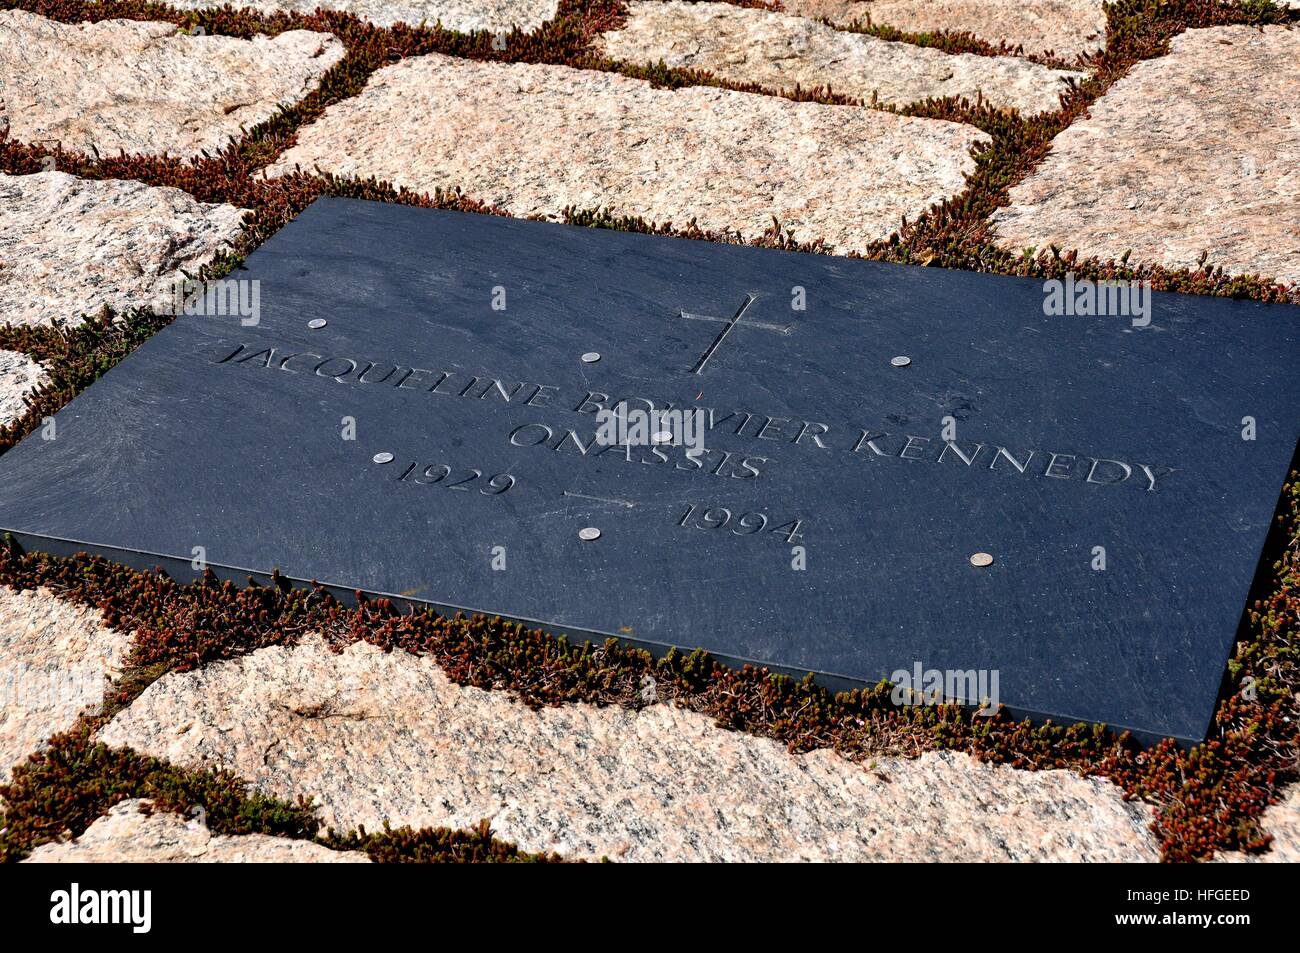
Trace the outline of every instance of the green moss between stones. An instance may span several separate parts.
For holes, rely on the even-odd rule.
[[[1159,808],[1154,827],[1167,860],[1203,859],[1217,850],[1257,850],[1267,845],[1256,821],[1299,769],[1297,634],[1300,629],[1300,492],[1295,474],[1288,486],[1271,578],[1250,612],[1250,632],[1236,647],[1210,741],[1184,753],[1169,741],[1145,750],[1097,726],[1032,726],[999,717],[977,718],[955,706],[895,709],[884,686],[833,696],[814,685],[753,669],[730,670],[700,652],[658,660],[616,643],[578,646],[498,619],[442,619],[425,612],[403,615],[381,600],[344,608],[322,591],[223,584],[211,579],[189,586],[87,557],[65,559],[0,551],[0,582],[18,589],[47,586],[66,598],[102,609],[110,623],[136,636],[132,666],[107,706],[110,715],[161,673],[296,640],[307,630],[432,655],[458,684],[515,691],[532,706],[580,700],[637,706],[641,676],[656,677],[659,695],[710,715],[723,726],[776,738],[798,751],[830,746],[851,758],[948,748],[1026,768],[1066,767],[1109,779]],[[183,189],[204,202],[228,202],[251,212],[240,245],[199,277],[219,278],[321,194],[331,194],[500,215],[500,211],[456,192],[421,195],[380,182],[298,174],[268,183],[254,174],[291,144],[296,131],[334,103],[359,93],[375,69],[406,56],[435,52],[486,60],[554,63],[619,71],[670,87],[702,83],[770,94],[771,90],[727,84],[705,73],[611,63],[589,55],[591,37],[621,22],[620,0],[561,0],[558,18],[529,35],[514,31],[497,51],[488,33],[462,34],[422,26],[382,30],[341,13],[263,15],[229,8],[187,13],[139,0],[3,0],[0,8],[15,6],[68,22],[111,18],[158,19],[238,37],[305,28],[335,32],[349,49],[316,91],[217,155],[193,159],[86,156],[0,140],[0,172],[41,172],[48,157],[60,169],[89,179],[124,178]],[[1054,249],[1016,256],[994,246],[987,219],[1046,152],[1050,141],[1138,61],[1165,53],[1170,38],[1183,29],[1233,23],[1281,23],[1297,18],[1260,0],[1234,5],[1208,0],[1121,0],[1108,6],[1108,45],[1090,64],[1096,72],[1064,96],[1061,111],[1029,119],[982,104],[948,99],[913,105],[900,112],[973,123],[991,136],[963,193],[937,206],[869,250],[869,258],[1045,278],[1071,271],[1084,278],[1148,279],[1160,290],[1300,302],[1300,292],[1254,276],[1227,277],[1219,269],[1175,270],[1088,259]],[[12,860],[43,839],[81,830],[120,799],[142,795],[178,807],[191,793],[219,804],[214,831],[310,836],[303,807],[249,797],[227,776],[188,773],[130,753],[110,752],[89,743],[83,726],[16,770],[13,783],[0,792],[9,802],[0,854]],[[141,312],[96,316],[77,329],[2,328],[0,347],[30,353],[46,366],[51,381],[29,398],[29,412],[0,434],[2,453],[170,319]],[[406,830],[336,835],[331,844],[361,845],[378,859],[535,859],[485,840],[482,830],[457,833]],[[706,232],[694,224],[651,223],[602,210],[568,209],[564,218],[572,224],[824,253],[816,238],[800,240],[777,222],[761,236]],[[851,102],[825,90],[781,94],[824,102]]]

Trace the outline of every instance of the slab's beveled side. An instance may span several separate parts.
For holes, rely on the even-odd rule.
[[[186,569],[197,550],[225,574],[256,570],[545,623],[575,636],[704,647],[724,657],[872,682],[899,669],[997,670],[1000,699],[1015,711],[1136,728],[1148,736],[1203,737],[1297,435],[1296,308],[1156,294],[1149,328],[1123,318],[1045,317],[1040,283],[333,199],[321,200],[254,254],[239,277],[260,280],[260,324],[244,327],[237,317],[182,316],[60,413],[57,441],[30,438],[0,460],[0,524],[29,545],[63,552],[85,545],[124,561]],[[593,444],[595,393],[715,410],[698,467],[678,448],[605,449]],[[756,296],[727,336],[718,332],[751,294]],[[1242,417],[1254,417],[1258,439],[1242,440]],[[944,417],[956,422],[952,447],[941,439]],[[976,551],[996,557],[985,570],[969,564]],[[1093,570],[1096,547],[1106,547],[1106,570]]]

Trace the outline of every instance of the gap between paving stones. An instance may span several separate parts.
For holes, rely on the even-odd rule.
[[[303,804],[251,796],[246,784],[218,771],[187,771],[122,750],[111,751],[94,743],[93,733],[165,669],[126,663],[133,650],[130,635],[107,625],[100,609],[66,600],[45,589],[17,591],[0,585],[0,862],[19,860],[35,845],[49,844],[44,860],[131,859],[268,859],[327,860],[346,859],[341,851],[365,851],[377,860],[460,860],[531,859],[493,837],[485,824],[477,821],[462,831],[443,828],[353,833],[326,838],[335,850],[302,841],[318,833],[315,811]],[[150,819],[112,806],[123,797],[156,799],[157,816]],[[80,835],[91,821],[106,811],[105,822],[84,844],[66,844],[65,834]],[[147,843],[121,843],[137,835],[147,837]]]
[[[22,863],[364,863],[370,860],[360,852],[336,851],[309,841],[261,834],[225,835],[212,833],[198,817],[187,818],[172,812],[155,810],[152,802],[137,797],[118,803],[73,840],[38,845]]]
[[[278,12],[310,14],[319,8],[351,13],[380,27],[389,27],[402,23],[412,26],[439,23],[448,29],[466,33],[483,30],[495,33],[507,32],[515,28],[530,32],[556,16],[558,0],[238,0],[230,5],[236,7],[247,6],[265,15]],[[201,10],[219,6],[217,0],[174,0],[170,5],[180,9]]]
[[[1152,263],[1130,264],[1128,251],[1115,259],[1086,258],[1054,246],[1017,254],[998,246],[990,221],[992,214],[1009,203],[1009,191],[1045,159],[1056,135],[1078,119],[1138,62],[1167,54],[1170,40],[1185,29],[1242,22],[1243,10],[1204,0],[1172,0],[1163,4],[1148,0],[1122,0],[1111,9],[1110,45],[1094,60],[1094,72],[1064,97],[1062,111],[1025,120],[981,107],[970,120],[995,137],[992,147],[976,150],[977,168],[965,192],[933,209],[916,221],[903,223],[898,233],[868,250],[867,258],[1055,280],[1071,272],[1080,280],[1150,281],[1154,289],[1197,294],[1212,294],[1300,304],[1300,285],[1283,285],[1266,276],[1226,274],[1212,259],[1195,269],[1175,269]],[[903,114],[946,118],[967,107],[945,99],[900,110]],[[1291,16],[1276,8],[1247,19],[1251,23],[1287,23]]]

